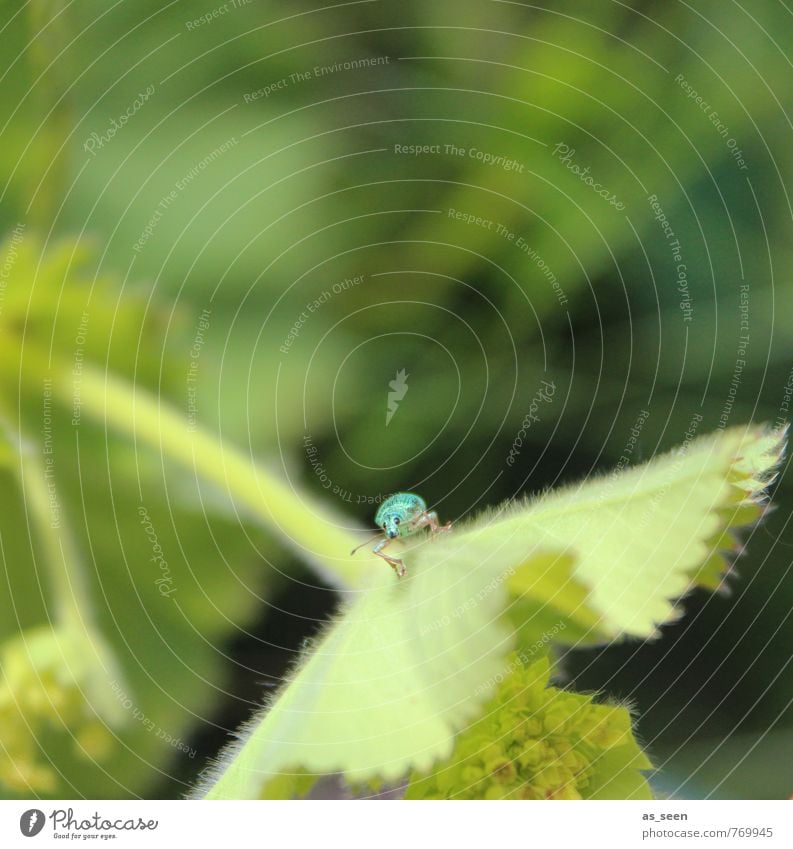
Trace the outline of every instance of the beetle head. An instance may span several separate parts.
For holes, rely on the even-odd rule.
[[[399,534],[400,517],[393,514],[386,514],[383,518],[382,527],[385,534],[389,539],[396,538]]]

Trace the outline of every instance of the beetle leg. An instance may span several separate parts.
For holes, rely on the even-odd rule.
[[[441,533],[449,531],[452,526],[452,522],[448,521],[445,525],[440,525],[437,513],[432,511],[427,514],[430,528],[432,534]]]
[[[391,557],[389,555],[382,553],[382,549],[391,542],[391,538],[386,538],[376,545],[373,551],[373,553],[385,560],[394,570],[398,577],[404,577],[407,571],[403,561],[397,558]]]
[[[433,535],[451,530],[452,523],[448,522],[444,525],[440,525],[437,512],[433,511],[425,511],[418,516],[413,522],[412,529],[417,530],[423,527],[429,527],[432,537]]]

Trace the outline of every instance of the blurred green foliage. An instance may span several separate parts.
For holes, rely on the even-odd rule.
[[[71,363],[83,310],[90,312],[87,356],[167,398],[227,439],[276,466],[358,522],[370,522],[377,495],[415,487],[446,516],[458,518],[485,504],[647,457],[680,442],[694,415],[704,416],[700,429],[782,417],[791,371],[790,201],[793,26],[789,7],[776,1],[679,3],[359,2],[320,8],[304,1],[241,3],[204,22],[199,19],[224,4],[36,0],[28,5],[1,2],[0,225],[5,235],[22,225],[22,252],[3,285],[4,350],[31,345]],[[102,630],[113,643],[141,712],[175,738],[220,729],[190,763],[139,722],[121,742],[111,772],[50,749],[64,780],[60,795],[180,794],[186,787],[158,771],[190,779],[260,693],[257,683],[223,694],[234,668],[224,649],[258,617],[258,639],[279,641],[263,624],[270,603],[302,618],[306,635],[333,603],[331,594],[303,591],[301,582],[316,583],[259,529],[240,522],[222,492],[208,492],[159,457],[114,439],[64,408],[54,416],[60,498],[83,556]],[[792,733],[790,486],[783,475],[774,499],[779,508],[751,537],[730,598],[703,598],[657,643],[567,655],[565,665],[577,685],[630,700],[641,709],[640,734],[673,788],[690,767],[690,753],[739,734],[760,742],[770,727],[785,742]],[[14,474],[3,470],[6,509],[0,526],[6,579],[0,583],[3,635],[46,621],[51,602],[38,580]],[[147,508],[180,590],[172,600],[158,595],[137,510]],[[17,398],[14,368],[4,368],[4,385],[22,405],[20,427],[40,439],[41,386],[31,378]],[[721,780],[742,761],[726,747],[697,771],[697,793],[724,792]],[[517,464],[504,463],[543,378],[556,384],[554,399],[525,432]],[[410,387],[390,425],[384,425],[389,382],[404,367]],[[790,776],[768,762],[763,794],[790,796]],[[618,211],[568,165],[584,169],[625,207]],[[691,320],[684,320],[677,273],[685,263]],[[236,680],[281,672],[283,658],[242,673]],[[511,170],[476,159],[474,149],[517,163]],[[273,600],[276,570],[298,578]],[[679,261],[656,215],[660,208],[679,244]],[[402,145],[439,145],[439,153],[396,153]],[[108,132],[138,99],[141,104],[116,133]],[[493,224],[464,223],[455,211]],[[364,279],[335,293],[335,282]],[[51,264],[37,265],[41,245]]]

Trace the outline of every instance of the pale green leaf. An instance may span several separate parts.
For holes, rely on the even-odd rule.
[[[505,506],[472,524],[469,533],[459,531],[420,552],[419,563],[431,557],[435,563],[499,557],[506,569],[516,569],[528,553],[541,549],[555,552],[575,563],[571,573],[577,585],[560,582],[551,597],[544,590],[537,598],[562,610],[578,598],[577,620],[597,622],[597,635],[611,637],[626,633],[645,638],[675,615],[674,603],[696,583],[716,588],[719,572],[727,568],[722,552],[735,546],[728,529],[750,523],[760,516],[758,500],[782,454],[787,431],[777,432],[754,426],[728,430],[695,440],[644,465],[548,493],[529,501]],[[511,584],[525,594],[527,582],[539,585],[544,575],[522,571],[520,580]],[[580,584],[589,591],[585,604],[581,597]]]
[[[516,595],[563,626],[557,639],[586,630],[601,639],[626,633],[647,638],[674,615],[674,603],[693,585],[724,542],[726,529],[749,518],[782,452],[785,434],[754,427],[721,432],[690,443],[641,467],[498,509],[431,541],[423,540],[401,546],[409,577],[398,581],[386,566],[371,572],[369,585],[351,593],[342,610],[266,712],[253,720],[206,778],[201,789],[211,798],[257,798],[278,774],[302,771],[316,774],[343,773],[349,781],[397,780],[411,770],[422,771],[450,756],[456,733],[471,723],[498,682],[510,671],[505,658],[515,642],[515,618],[506,616]]]
[[[494,684],[488,680],[499,672],[503,657],[512,645],[511,631],[499,618],[507,594],[502,586],[486,591],[491,569],[472,569],[450,586],[445,585],[447,569],[428,570],[398,582],[386,566],[372,573],[372,585],[351,601],[305,660],[268,713],[251,724],[231,752],[233,763],[207,795],[222,798],[248,798],[258,796],[266,782],[283,769],[303,767],[317,774],[342,772],[353,781],[378,777],[397,780],[411,765],[427,769],[438,759],[450,756],[455,732],[474,717],[482,698]]]

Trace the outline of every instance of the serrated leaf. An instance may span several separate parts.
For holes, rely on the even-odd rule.
[[[318,774],[341,771],[351,782],[379,778],[392,781],[412,769],[421,771],[450,754],[455,734],[467,725],[504,673],[505,656],[514,643],[515,630],[506,618],[511,589],[580,628],[585,623],[600,636],[627,634],[650,638],[674,613],[674,602],[688,589],[711,554],[708,541],[720,542],[741,507],[755,504],[782,451],[785,435],[753,427],[714,434],[632,470],[498,510],[435,540],[403,547],[410,577],[397,582],[386,569],[371,573],[371,582],[345,608],[266,713],[254,719],[201,786],[209,798],[255,798],[280,772],[301,769]]]
[[[727,565],[721,548],[734,549],[734,539],[726,532],[760,517],[758,502],[782,454],[787,433],[752,427],[737,428],[694,440],[685,446],[633,469],[552,492],[535,499],[502,508],[483,521],[478,519],[469,533],[459,533],[436,544],[431,556],[445,560],[499,555],[510,569],[530,550],[540,547],[574,560],[571,576],[588,589],[587,615],[598,617],[597,632],[610,638],[624,633],[647,638],[661,624],[675,617],[675,602],[698,582],[714,588]],[[559,597],[566,591],[560,586]]]
[[[487,588],[489,570],[472,570],[452,589],[444,585],[446,569],[430,570],[395,584],[391,570],[378,569],[372,573],[372,585],[349,604],[303,664],[270,711],[243,735],[242,745],[234,748],[234,767],[226,770],[209,795],[222,798],[247,798],[259,796],[263,788],[285,765],[301,766],[314,773],[343,772],[353,782],[378,777],[395,780],[412,764],[425,768],[451,753],[455,731],[472,719],[512,643],[510,630],[498,618],[507,594],[502,586],[474,601]],[[469,602],[477,606],[476,627],[472,630]],[[484,688],[478,698],[476,688]]]

